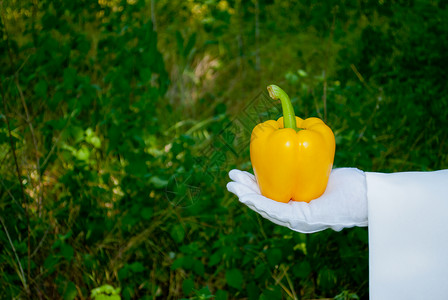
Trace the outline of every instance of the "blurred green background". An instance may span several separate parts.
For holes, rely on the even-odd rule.
[[[377,172],[424,171],[448,168],[448,98],[447,93],[448,9],[446,1],[352,0],[339,1],[235,0],[230,1],[106,0],[90,1],[0,0],[0,90],[1,94],[0,123],[0,298],[7,299],[368,299],[368,233],[365,227],[305,235],[276,226],[240,204],[226,189],[228,170],[235,168],[251,171],[248,143],[254,124],[279,116],[279,103],[270,101],[265,91],[268,84],[279,84],[291,97],[298,117],[322,117],[333,130],[337,141],[335,167],[354,167]]]

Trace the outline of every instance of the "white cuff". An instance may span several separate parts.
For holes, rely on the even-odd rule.
[[[448,290],[448,170],[432,172],[412,172],[387,174],[366,172],[368,203],[369,233],[370,299],[376,300],[391,299],[446,299]]]

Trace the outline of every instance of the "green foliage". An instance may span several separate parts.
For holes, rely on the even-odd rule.
[[[120,292],[120,288],[115,289],[113,286],[107,285],[103,285],[103,286],[96,288],[91,291],[91,298],[94,300],[121,300],[121,297],[119,296]]]
[[[442,1],[320,1],[150,1],[139,0],[45,1],[3,1],[0,7],[0,91],[1,95],[0,124],[0,245],[1,298],[86,299],[308,299],[313,298],[368,299],[368,236],[366,227],[304,235],[270,223],[242,205],[225,188],[231,168],[251,170],[248,147],[250,132],[257,122],[279,117],[277,106],[264,95],[266,85],[276,83],[289,93],[298,116],[323,118],[335,132],[337,145],[335,167],[357,167],[363,170],[385,172],[444,169],[448,167],[448,104],[445,69],[448,49],[446,21],[448,8]]]

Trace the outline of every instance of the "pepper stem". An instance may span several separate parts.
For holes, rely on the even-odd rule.
[[[296,121],[295,116],[294,110],[289,97],[281,88],[275,85],[268,85],[267,89],[271,98],[275,100],[280,100],[282,105],[283,115],[284,128],[291,128],[297,131]]]

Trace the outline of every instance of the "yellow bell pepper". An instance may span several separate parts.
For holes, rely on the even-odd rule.
[[[321,196],[325,191],[334,160],[335,148],[335,139],[332,131],[321,119],[312,117],[304,120],[295,116],[293,108],[288,96],[282,89],[275,85],[269,85],[268,89],[270,97],[276,100],[280,99],[284,115],[276,121],[270,120],[257,125],[252,132],[250,146],[250,153],[251,161],[256,178],[262,194],[266,197],[281,202],[287,202],[291,200],[308,202]]]

